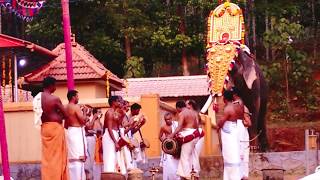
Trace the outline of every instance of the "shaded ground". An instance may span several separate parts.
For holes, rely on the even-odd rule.
[[[314,129],[319,132],[320,132],[320,119],[318,120],[314,120],[310,122],[308,121],[280,121],[276,123],[270,123],[267,128],[268,140],[269,140],[270,148],[271,151],[279,152],[290,151],[301,151],[305,150],[305,130],[308,129]]]

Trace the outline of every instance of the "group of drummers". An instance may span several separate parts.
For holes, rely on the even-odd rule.
[[[79,98],[77,90],[69,90],[67,96],[69,103],[64,106],[59,98],[51,94],[56,90],[55,84],[56,79],[48,77],[43,80],[43,91],[34,97],[33,106],[36,126],[41,125],[42,156],[41,161],[41,179],[45,180],[60,179],[82,180],[87,179],[101,180],[101,173],[116,173],[126,175],[137,169],[137,163],[146,161],[145,149],[151,146],[142,135],[140,129],[147,121],[146,117],[140,113],[141,107],[137,102],[131,105],[119,96],[112,96],[107,100],[110,106],[104,115],[104,123],[100,120],[103,116],[101,110],[85,105],[78,105]],[[200,170],[199,157],[204,141],[204,132],[201,127],[202,123],[194,100],[176,102],[177,121],[172,120],[174,115],[170,113],[164,114],[164,123],[160,129],[159,136],[162,146],[161,164],[163,168],[163,179],[198,179]],[[224,179],[247,179],[248,175],[249,143],[249,135],[246,127],[251,125],[249,111],[243,104],[237,93],[236,89],[224,91],[225,104],[223,115],[216,127],[221,133],[222,153],[224,160]]]
[[[140,129],[147,121],[145,116],[140,113],[141,106],[136,103],[129,106],[129,102],[123,99],[119,96],[111,96],[108,100],[110,107],[105,113],[103,126],[100,120],[102,116],[101,110],[85,105],[81,106],[82,111],[87,120],[83,125],[86,137],[83,141],[84,152],[83,154],[84,158],[83,165],[78,167],[83,169],[76,171],[69,171],[72,178],[72,172],[76,173],[82,171],[82,178],[93,179],[100,179],[101,172],[114,173],[120,173],[127,176],[128,172],[137,170],[137,162],[145,163],[147,160],[145,152],[145,148],[149,148],[150,145],[147,139],[144,139]],[[165,123],[160,129],[159,138],[162,143],[162,147],[163,151],[161,161],[161,166],[163,166],[163,179],[167,180],[171,180],[183,178],[189,178],[192,176],[196,179],[199,175],[200,168],[199,157],[203,143],[204,132],[199,126],[200,119],[198,114],[194,109],[196,104],[192,99],[186,102],[179,100],[176,104],[178,115],[178,121],[173,121],[173,114],[167,112],[164,116]],[[68,127],[69,137],[68,141],[75,141],[75,134],[70,132]],[[78,148],[80,149],[81,142],[77,142]],[[68,147],[70,151],[74,146]]]
[[[159,138],[162,143],[162,150],[163,150],[160,163],[163,168],[163,180],[190,179],[198,179],[200,170],[199,156],[204,142],[204,132],[201,127],[203,123],[202,122],[198,112],[195,101],[191,100],[185,101],[176,101],[176,108],[178,115],[178,121],[173,121],[173,114],[168,112],[164,115],[164,119],[165,123],[160,129]]]
[[[101,172],[116,173],[120,173],[125,175],[130,171],[136,169],[139,162],[145,163],[147,159],[146,160],[145,148],[149,148],[149,142],[143,138],[140,128],[145,124],[146,119],[140,112],[141,107],[139,104],[135,103],[129,106],[129,102],[123,99],[119,96],[111,96],[108,100],[110,107],[106,112],[104,116],[104,124],[101,123],[101,118],[103,115],[100,109],[92,108],[87,105],[82,105],[81,109],[87,120],[83,126],[85,131],[84,145],[86,158],[83,163],[84,165],[81,171],[87,178],[81,177],[86,179],[101,180]]]
[[[70,90],[67,92],[68,104],[63,105],[58,97],[53,95],[56,89],[56,79],[52,77],[46,77],[43,81],[43,92],[38,93],[33,100],[33,106],[36,127],[41,127],[41,142],[42,146],[41,165],[41,179],[45,180],[60,179],[82,180],[89,179],[100,180],[102,175],[108,173],[125,175],[139,171],[136,166],[138,162],[146,163],[146,158],[145,149],[149,148],[150,144],[142,135],[140,129],[147,121],[146,117],[140,113],[141,106],[136,103],[131,105],[120,96],[112,96],[108,98],[109,107],[104,115],[103,124],[101,119],[103,115],[100,109],[93,108],[87,105],[79,105],[79,96],[77,90]],[[165,170],[170,158],[173,157],[177,164],[176,168],[169,169],[176,175],[182,178],[190,179],[193,171],[193,177],[198,178],[200,169],[199,159],[201,140],[205,134],[199,126],[199,115],[195,110],[189,109],[184,101],[177,101],[176,106],[178,114],[178,123],[174,128],[170,126],[171,121],[167,119],[172,117],[172,114],[165,115],[166,121],[165,125],[161,127],[160,136],[166,154],[162,159],[163,164]],[[165,179],[175,179],[170,177]],[[175,151],[172,147],[176,147]]]

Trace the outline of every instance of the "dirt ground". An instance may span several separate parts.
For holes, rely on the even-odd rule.
[[[318,132],[320,132],[320,119],[319,121],[307,122],[289,122],[282,124],[272,125],[268,126],[267,131],[270,148],[271,151],[279,152],[288,151],[300,151],[305,150],[305,129],[314,129]]]

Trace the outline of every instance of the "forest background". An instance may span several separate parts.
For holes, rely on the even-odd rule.
[[[220,3],[216,0],[70,0],[70,10],[72,30],[76,37],[77,42],[82,45],[109,69],[120,77],[149,77],[204,74],[206,50],[207,16]],[[237,4],[242,8],[245,19],[246,35],[245,40],[246,44],[256,56],[256,60],[261,66],[269,84],[269,106],[268,121],[287,124],[294,122],[309,122],[314,123],[320,120],[319,113],[320,92],[319,47],[320,32],[318,28],[320,24],[320,0],[239,0],[241,1],[230,1]],[[1,28],[3,33],[34,42],[51,49],[63,42],[62,21],[62,13],[60,0],[47,0],[39,15],[31,22],[24,22],[2,7]]]

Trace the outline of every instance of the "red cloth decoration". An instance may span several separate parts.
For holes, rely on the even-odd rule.
[[[33,17],[37,14],[38,14],[39,10],[42,8],[45,1],[46,0],[0,0],[0,5],[7,8],[11,11],[13,12],[19,17],[25,20],[26,21],[31,21]]]

